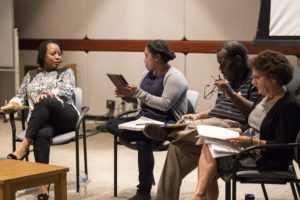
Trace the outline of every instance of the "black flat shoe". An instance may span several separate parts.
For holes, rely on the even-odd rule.
[[[47,188],[48,194],[44,193],[43,194],[39,194],[37,197],[38,200],[48,200],[49,197],[50,185],[49,183]]]
[[[37,196],[37,200],[48,200],[49,199],[49,195],[47,194],[40,194]]]
[[[11,153],[7,155],[7,159],[19,160],[23,160],[24,158],[28,157],[28,156],[30,152],[28,147],[26,150],[26,151],[25,155],[20,158],[16,158],[18,157],[12,153]]]
[[[18,158],[12,153],[11,153],[7,155],[7,159],[18,160]]]

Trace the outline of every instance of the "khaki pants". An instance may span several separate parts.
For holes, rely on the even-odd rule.
[[[196,136],[198,135],[196,128],[197,125],[212,125],[227,128],[236,128],[241,125],[237,122],[226,119],[213,118],[204,119],[198,120],[191,124],[186,127],[182,130],[175,130],[171,132],[169,136],[175,137],[168,149],[167,155],[163,169],[159,182],[157,192],[157,200],[178,200],[179,198],[180,188],[183,178],[198,166],[198,162],[200,155],[201,145],[195,145],[197,140]]]

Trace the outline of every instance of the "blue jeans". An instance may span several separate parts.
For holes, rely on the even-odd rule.
[[[107,121],[107,130],[112,134],[116,136],[121,137],[127,140],[132,141],[137,141],[138,157],[139,182],[139,184],[137,187],[139,192],[146,193],[150,193],[152,186],[153,181],[154,179],[153,175],[154,161],[154,157],[153,153],[152,146],[155,141],[152,140],[147,138],[143,133],[139,131],[123,130],[118,129],[118,125],[122,123],[123,123],[137,119],[137,117],[131,117],[127,118],[124,118],[114,119]]]

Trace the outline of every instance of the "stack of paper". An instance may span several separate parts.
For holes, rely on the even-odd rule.
[[[5,106],[2,106],[0,109],[0,110],[5,113],[9,113],[14,111],[18,111],[28,108],[28,106],[16,105],[9,104]]]
[[[215,126],[205,125],[198,125],[197,128],[198,133],[200,138],[204,140],[204,142],[209,145],[208,146],[214,158],[219,157],[235,154],[236,154],[242,149],[239,147],[235,146],[228,142],[223,139],[238,137],[239,133],[235,131],[228,129]]]
[[[120,124],[119,124],[118,128],[121,129],[131,130],[136,131],[142,131],[144,128],[146,124],[158,124],[163,126],[164,124],[164,122],[159,121],[149,118],[142,116],[136,120]]]

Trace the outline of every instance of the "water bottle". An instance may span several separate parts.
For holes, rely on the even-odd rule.
[[[79,189],[80,196],[82,197],[87,195],[87,189],[88,179],[87,175],[83,170],[80,174],[79,179],[79,184],[80,188]]]
[[[255,196],[252,194],[246,194],[245,196],[245,200],[255,200]]]

